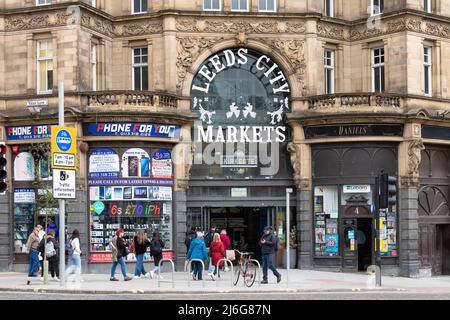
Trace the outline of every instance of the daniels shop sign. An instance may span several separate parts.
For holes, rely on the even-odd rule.
[[[193,81],[191,89],[191,110],[199,113],[202,124],[196,126],[196,141],[210,143],[216,142],[225,143],[266,143],[274,142],[281,143],[287,140],[287,132],[284,123],[284,114],[291,111],[289,101],[290,89],[285,75],[278,65],[269,57],[246,48],[235,48],[222,51],[209,58],[203,63]]]

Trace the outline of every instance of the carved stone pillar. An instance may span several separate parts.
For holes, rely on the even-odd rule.
[[[399,223],[399,235],[400,275],[410,277],[419,277],[419,238],[418,215],[418,205],[419,167],[421,159],[421,152],[424,148],[420,131],[420,124],[405,124],[405,140],[399,146],[399,193],[398,219]]]

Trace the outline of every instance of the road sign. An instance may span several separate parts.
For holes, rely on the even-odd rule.
[[[51,126],[51,143],[52,165],[52,169],[59,169],[76,170],[76,165],[77,143],[76,138],[77,132],[75,128],[55,126]]]
[[[67,170],[53,169],[53,195],[55,199],[76,199],[76,170]]]

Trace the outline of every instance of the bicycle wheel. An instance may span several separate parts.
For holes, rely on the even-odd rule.
[[[252,287],[255,281],[257,273],[257,269],[256,265],[249,263],[247,263],[245,275],[244,273],[244,282],[247,287]]]
[[[241,271],[241,267],[240,266],[236,266],[235,270],[234,271],[234,278],[233,285],[236,286],[239,280],[240,275]]]

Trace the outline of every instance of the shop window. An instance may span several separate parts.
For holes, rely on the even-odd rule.
[[[34,189],[16,189],[14,192],[15,199],[14,206],[14,253],[27,253],[26,244],[29,236],[33,230],[34,226],[35,210],[34,197],[35,199],[35,193]],[[21,197],[22,195],[23,199],[20,200],[16,197]]]
[[[35,177],[35,171],[34,160],[32,154],[28,152],[20,152],[16,157],[14,161],[14,181],[34,181]]]
[[[145,230],[150,238],[156,230],[165,244],[165,250],[173,249],[172,238],[172,194],[171,179],[173,179],[173,171],[171,150],[157,147],[153,148],[92,148],[89,155],[88,175],[90,187],[89,192],[91,236],[90,241],[90,261],[95,262],[111,261],[111,248],[108,243],[114,236],[117,229],[121,228],[125,229],[125,238],[132,240],[138,230]],[[126,259],[135,261],[135,256],[131,253]],[[149,252],[145,256],[145,261],[150,259]]]
[[[338,186],[319,186],[314,188],[314,211],[315,221],[314,219],[315,227],[315,255],[318,256],[330,257],[339,255],[338,217]]]

